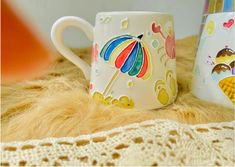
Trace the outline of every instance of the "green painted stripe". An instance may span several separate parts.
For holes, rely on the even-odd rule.
[[[130,76],[134,76],[138,74],[140,72],[143,62],[143,54],[142,47],[140,43],[138,43],[139,47],[138,51],[137,55],[138,54],[134,65],[128,73]]]

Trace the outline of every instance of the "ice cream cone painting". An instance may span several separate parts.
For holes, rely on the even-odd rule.
[[[209,14],[205,20],[205,25],[202,32],[200,39],[196,57],[195,61],[193,77],[192,84],[192,91],[193,95],[203,100],[215,103],[221,105],[225,107],[234,109],[235,105],[234,95],[235,91],[235,71],[234,67],[235,59],[235,21],[234,23],[235,16],[235,12],[223,12],[219,13],[212,11],[213,14]],[[216,0],[216,5],[211,5],[218,9],[223,5],[225,1],[220,1]]]
[[[232,49],[225,47],[227,48],[225,48],[221,50],[217,53],[216,58],[215,60],[217,64],[222,63],[228,64],[234,60],[235,60],[235,53]]]
[[[229,76],[231,77],[227,77],[223,79],[220,81],[219,82],[219,86],[224,93],[233,103],[234,105],[235,103],[235,76]]]
[[[216,63],[212,70],[212,77],[215,82],[217,82],[218,85],[221,90],[234,105],[235,103],[235,76],[234,72],[235,56],[235,52],[231,49],[226,47],[218,52],[215,61]]]

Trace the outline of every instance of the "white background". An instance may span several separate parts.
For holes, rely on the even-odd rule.
[[[186,36],[197,34],[199,32],[202,15],[203,12],[204,0],[10,0],[16,7],[20,9],[21,13],[25,14],[29,18],[30,22],[36,25],[44,38],[50,41],[50,31],[51,27],[55,20],[61,17],[70,15],[82,17],[88,21],[93,25],[95,21],[95,15],[97,12],[108,11],[150,11],[165,12],[170,13],[174,16],[175,24],[175,31],[177,39],[182,38]],[[86,39],[85,35],[80,32],[75,30],[71,28],[65,31],[65,40],[66,44],[72,47],[85,47],[91,45],[91,42]]]

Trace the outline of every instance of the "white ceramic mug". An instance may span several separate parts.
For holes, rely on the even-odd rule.
[[[217,13],[208,15],[200,40],[195,63],[194,70],[192,90],[194,95],[199,98],[204,100],[209,101],[223,105],[234,109],[235,99],[235,12],[227,12],[225,13]]]
[[[86,78],[90,80],[90,95],[98,101],[104,104],[113,104],[125,108],[152,109],[162,107],[171,103],[175,100],[177,93],[177,89],[175,59],[175,43],[173,23],[173,17],[168,14],[153,12],[103,12],[96,15],[96,23],[94,27],[84,20],[78,17],[69,16],[61,18],[54,23],[51,33],[51,38],[55,46],[60,53],[76,65],[81,68]],[[93,41],[93,50],[91,67],[76,55],[68,48],[63,43],[61,35],[65,28],[71,26],[76,27],[85,33],[89,39]]]

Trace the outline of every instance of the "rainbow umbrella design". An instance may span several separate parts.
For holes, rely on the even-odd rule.
[[[140,78],[144,80],[148,79],[151,75],[152,71],[152,66],[150,56],[151,58],[150,53],[146,45],[141,39],[143,37],[143,33],[137,37],[129,35],[124,35],[116,37],[107,42],[102,49],[100,53],[101,58],[108,62],[113,66],[114,66],[118,69],[117,70],[113,76],[109,83],[106,87],[104,94],[105,95],[108,93],[111,88],[113,83],[117,79],[120,72],[124,73],[128,73],[129,76]]]

